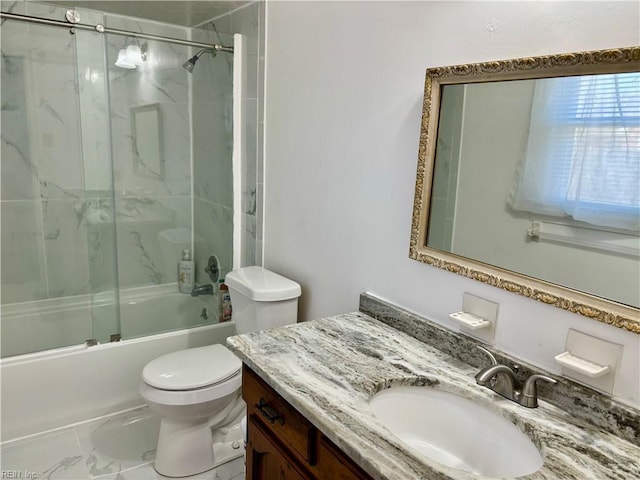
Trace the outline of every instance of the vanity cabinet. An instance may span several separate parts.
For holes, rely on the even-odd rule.
[[[247,405],[248,427],[248,439],[246,451],[246,480],[371,480],[370,476],[357,465],[302,415],[252,371],[243,365],[242,394]]]

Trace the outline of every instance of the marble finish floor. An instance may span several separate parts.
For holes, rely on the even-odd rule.
[[[0,464],[2,472],[2,478],[66,480],[152,480],[169,478],[157,473],[153,467],[157,437],[160,423],[159,418],[145,407],[64,428],[19,440],[4,443],[0,447]],[[210,471],[186,478],[196,480],[244,480],[244,459],[240,458]]]

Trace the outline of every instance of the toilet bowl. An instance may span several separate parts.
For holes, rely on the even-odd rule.
[[[244,428],[241,424],[246,408],[240,396],[241,386],[241,361],[223,345],[211,345],[173,352],[154,359],[144,367],[139,392],[152,410],[162,416],[154,467],[159,474],[171,477],[184,477],[198,474],[244,455]],[[294,323],[297,319],[297,301],[301,291],[297,283],[260,267],[246,267],[229,273],[226,280],[230,291],[236,330],[241,333]]]
[[[171,477],[183,477],[203,472],[241,456],[243,452],[241,430],[232,438],[226,438],[220,441],[217,449],[212,447],[212,429],[219,429],[240,421],[244,408],[240,401],[241,375],[241,362],[236,356],[222,345],[210,345],[166,354],[148,363],[143,370],[139,392],[152,410],[162,416],[156,452],[155,468],[160,474]]]

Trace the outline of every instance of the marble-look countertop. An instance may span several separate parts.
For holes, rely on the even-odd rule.
[[[539,408],[529,409],[501,397],[487,389],[476,385],[474,378],[477,369],[378,321],[362,313],[349,313],[265,331],[230,337],[226,342],[242,360],[368,473],[376,479],[395,480],[428,479],[476,479],[481,477],[448,467],[414,453],[376,419],[367,403],[376,392],[394,385],[412,385],[429,384],[431,388],[449,391],[468,398],[499,413],[512,421],[528,434],[539,449],[544,459],[543,468],[521,479],[558,480],[566,479],[595,480],[612,479],[623,480],[640,479],[640,447],[574,417],[565,411],[540,400]]]

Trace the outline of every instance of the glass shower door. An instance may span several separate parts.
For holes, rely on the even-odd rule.
[[[2,313],[1,332],[3,357],[82,343],[96,336],[92,318],[92,306],[97,293],[115,292],[113,241],[95,248],[94,221],[94,195],[103,186],[110,190],[110,180],[99,186],[89,180],[92,173],[102,177],[110,170],[108,144],[106,151],[84,134],[93,131],[96,139],[105,127],[99,123],[93,124],[101,103],[105,105],[105,90],[96,82],[103,48],[94,49],[100,40],[100,34],[87,31],[70,34],[69,29],[5,19],[2,26],[2,191],[1,200]],[[111,308],[106,317],[112,328],[118,328],[117,308]],[[105,261],[98,267],[94,259],[97,250]],[[42,8],[42,6],[25,4],[25,8]]]
[[[218,294],[195,296],[178,292],[177,267],[183,249],[190,249],[196,262],[195,281],[200,284],[212,283],[204,271],[209,255],[216,255],[221,261],[223,274],[231,268],[233,226],[231,105],[232,101],[232,57],[226,54],[202,53],[191,72],[182,66],[200,49],[163,41],[107,34],[107,65],[112,135],[119,284],[122,338],[127,339],[217,322]],[[175,38],[185,37],[187,32],[181,27],[140,22],[134,26],[144,33]],[[145,59],[128,67],[117,59],[130,48],[140,49]],[[126,19],[110,18],[109,27],[127,30],[133,26]],[[197,40],[215,44],[214,32],[201,31]]]

